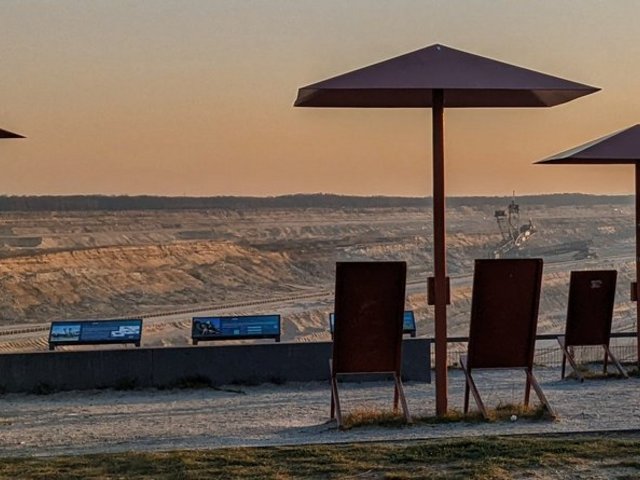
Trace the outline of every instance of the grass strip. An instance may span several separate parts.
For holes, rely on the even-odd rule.
[[[182,479],[228,478],[243,479],[350,478],[389,479],[445,478],[458,479],[526,478],[546,472],[554,472],[552,476],[535,478],[562,478],[561,473],[579,471],[585,475],[590,471],[606,472],[605,478],[637,478],[640,474],[640,435],[624,438],[602,435],[491,437],[388,443],[372,443],[202,450],[194,450],[152,453],[129,453],[29,458],[0,458],[0,479]]]

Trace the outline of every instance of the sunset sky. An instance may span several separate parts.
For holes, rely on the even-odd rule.
[[[640,121],[640,2],[636,0],[539,0],[535,1],[490,0],[3,0],[0,18],[0,127],[26,135],[26,140],[0,140],[0,194],[73,194],[248,195],[259,196],[306,192],[370,195],[431,196],[431,110],[303,109],[292,106],[299,87],[436,43],[603,88],[601,92],[549,109],[463,109],[446,111],[446,189],[448,195],[497,195],[569,192],[629,194],[633,191],[632,167],[534,166],[532,162]]]

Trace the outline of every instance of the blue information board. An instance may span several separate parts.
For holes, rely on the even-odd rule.
[[[413,337],[417,336],[416,335],[416,329],[414,313],[413,311],[405,311],[403,317],[403,334],[409,334]],[[334,329],[334,319],[335,315],[333,312],[329,314],[329,325],[331,334],[333,335]]]
[[[123,344],[130,343],[140,346],[142,327],[142,319],[122,319],[120,320],[71,321],[55,321],[51,323],[49,338],[49,349],[53,350],[55,346],[66,345],[97,344]]]
[[[201,341],[240,339],[254,339],[271,338],[278,342],[280,341],[281,324],[280,315],[252,315],[248,316],[220,316],[194,317],[192,320],[192,340],[194,345]]]

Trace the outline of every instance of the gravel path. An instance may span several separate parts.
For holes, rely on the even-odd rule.
[[[73,454],[84,453],[161,450],[384,440],[400,440],[502,434],[580,432],[598,430],[640,430],[640,379],[587,380],[582,384],[572,380],[560,381],[559,369],[539,369],[536,374],[549,400],[560,416],[556,421],[531,421],[421,425],[393,428],[364,427],[342,432],[337,430],[334,422],[328,422],[329,388],[326,383],[292,383],[279,386],[230,387],[228,391],[214,389],[117,391],[66,392],[42,396],[10,394],[0,396],[0,456]],[[474,374],[487,405],[494,407],[501,403],[521,403],[524,386],[524,373],[499,371]],[[342,384],[341,399],[345,412],[361,406],[387,407],[392,403],[393,389],[391,382]],[[410,383],[405,385],[410,410],[413,415],[434,415],[434,385]],[[461,409],[464,380],[461,371],[453,370],[450,375],[450,400],[452,408]],[[538,401],[532,391],[532,401]]]

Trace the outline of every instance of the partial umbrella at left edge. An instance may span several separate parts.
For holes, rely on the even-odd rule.
[[[0,139],[14,139],[25,138],[24,136],[19,134],[15,133],[2,129],[0,129]]]

